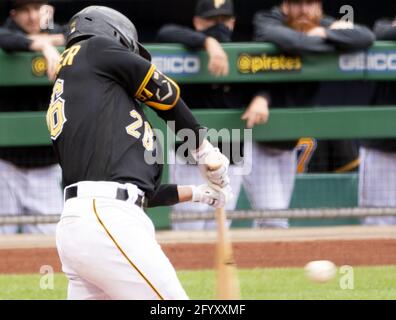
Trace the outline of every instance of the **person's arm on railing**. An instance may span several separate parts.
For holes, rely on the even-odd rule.
[[[187,27],[171,24],[162,27],[159,31],[157,37],[157,42],[164,43],[178,43],[183,45],[192,50],[205,50],[208,54],[209,58],[208,65],[208,70],[212,75],[217,76],[227,75],[229,72],[229,64],[228,57],[218,40],[199,31],[196,31]]]
[[[346,51],[359,50],[364,50],[369,48],[373,44],[375,40],[375,36],[371,30],[367,27],[355,24],[345,21],[334,21],[326,30],[327,38],[326,36],[327,41],[335,45],[338,50]]]
[[[47,62],[47,74],[48,78],[52,81],[55,80],[56,74],[56,69],[58,62],[60,58],[60,55],[56,48],[52,45],[45,41],[37,40],[33,40],[28,48],[32,51],[39,52],[43,55]]]
[[[254,40],[262,42],[271,42],[287,53],[300,54],[312,52],[313,53],[319,53],[334,52],[334,46],[330,44],[321,36],[310,36],[292,29],[284,24],[282,15],[279,10],[274,10],[270,11],[261,11],[256,14],[253,21],[254,29]]]
[[[49,79],[52,80],[55,78],[55,72],[56,66],[60,56],[56,48],[49,42],[37,37],[31,39],[21,33],[12,31],[2,28],[0,28],[0,48],[8,52],[28,51],[39,52],[44,56],[47,62],[47,74]]]
[[[378,40],[387,40],[392,41],[396,40],[396,20],[392,21],[387,19],[380,19],[382,20],[377,21],[374,27],[374,32]]]
[[[30,40],[25,36],[21,33],[12,32],[4,28],[0,28],[0,48],[4,50],[9,52],[14,51],[30,51],[30,47],[32,43],[32,41]]]
[[[169,24],[162,27],[159,31],[157,35],[157,42],[164,43],[178,43],[184,45],[190,49],[197,50],[205,48],[205,42],[207,37],[204,33],[196,31],[190,28],[178,25],[173,24]]]

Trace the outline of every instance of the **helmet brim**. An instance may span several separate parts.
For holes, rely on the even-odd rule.
[[[151,62],[152,57],[151,56],[151,55],[144,47],[141,43],[137,42],[138,47],[139,51],[139,55],[146,59],[147,60]]]

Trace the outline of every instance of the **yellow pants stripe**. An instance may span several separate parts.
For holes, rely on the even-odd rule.
[[[129,263],[139,274],[144,280],[151,288],[153,290],[160,300],[165,300],[164,298],[154,286],[143,273],[131,260],[124,251],[111,234],[102,221],[99,216],[96,207],[96,201],[94,198],[93,203],[93,209],[97,219],[107,234],[121,253],[126,259]]]

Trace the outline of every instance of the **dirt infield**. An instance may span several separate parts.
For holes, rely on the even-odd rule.
[[[396,265],[396,228],[384,228],[343,227],[339,228],[306,229],[259,231],[246,230],[232,232],[232,236],[237,264],[241,268],[270,267],[303,267],[308,261],[325,259],[334,261],[338,265],[368,265]],[[0,238],[0,273],[38,273],[42,265],[51,265],[55,271],[60,271],[60,262],[54,244],[54,237],[36,236],[13,236]],[[164,232],[158,234],[158,239],[169,258],[177,269],[209,269],[213,268],[216,234],[212,232],[180,233]]]

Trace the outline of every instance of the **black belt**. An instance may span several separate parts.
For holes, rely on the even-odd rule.
[[[68,199],[76,198],[78,194],[78,186],[73,186],[71,187],[67,187],[65,191],[65,201],[70,200]],[[115,198],[116,200],[127,201],[129,198],[128,190],[127,189],[117,188],[117,193]],[[142,208],[144,204],[144,196],[140,195],[138,195],[136,202],[135,200],[135,205],[136,205]]]

